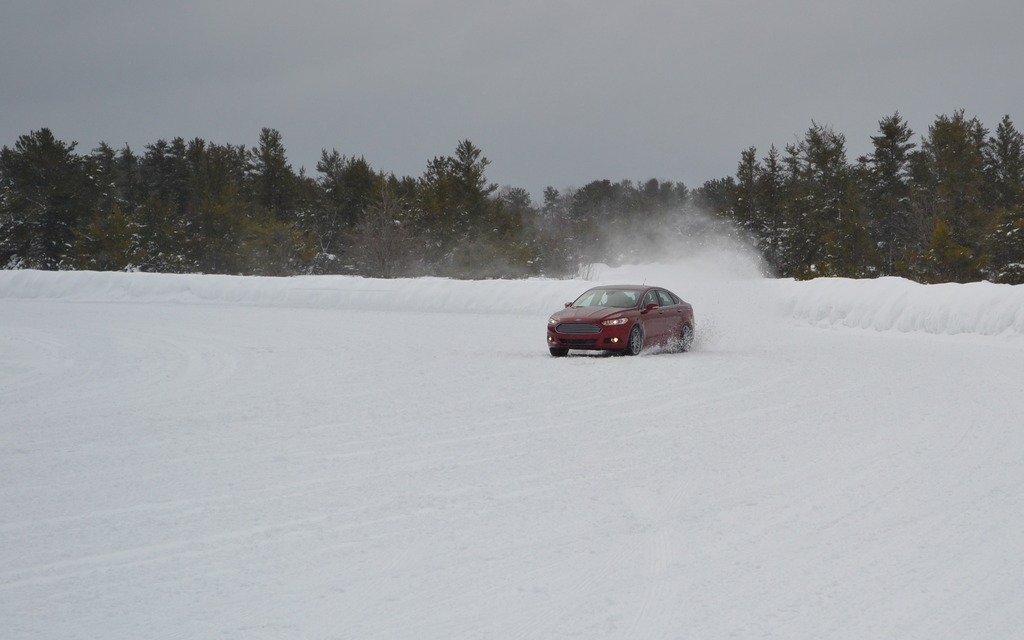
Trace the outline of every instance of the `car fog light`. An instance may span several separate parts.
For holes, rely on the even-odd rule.
[[[617,343],[619,342],[619,338],[615,337],[610,338],[610,340],[611,343]]]
[[[554,338],[550,335],[548,335],[547,338],[548,342],[554,342]]]

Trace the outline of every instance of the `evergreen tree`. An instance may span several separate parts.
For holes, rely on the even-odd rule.
[[[115,207],[119,206],[123,198],[118,185],[118,173],[117,152],[106,143],[101,142],[84,161],[85,169],[90,180],[95,190],[95,201],[97,208],[101,211],[112,212]]]
[[[186,210],[186,206],[193,197],[189,189],[190,172],[186,157],[186,146],[183,138],[177,137],[169,143],[162,139],[145,147],[146,151],[141,161],[141,171],[148,198],[154,198],[160,202],[171,206],[178,215],[183,214]]]
[[[379,199],[380,191],[383,185],[381,176],[377,174],[363,157],[346,157],[333,150],[330,154],[324,149],[316,168],[321,175],[319,183],[324,191],[330,214],[343,227],[351,227],[368,204]]]
[[[200,232],[200,220],[186,220],[182,218],[174,205],[163,201],[155,197],[151,197],[132,214],[131,218],[135,223],[133,227],[137,232],[140,249],[139,269],[143,271],[167,273],[191,273],[200,271],[199,260],[203,250],[204,240]]]
[[[316,273],[340,272],[344,270],[345,236],[358,223],[362,223],[368,207],[379,200],[381,192],[387,187],[385,177],[374,172],[364,157],[347,157],[334,150],[329,153],[324,149],[317,165],[318,177],[316,184],[321,194],[320,204],[304,226],[317,243]],[[394,200],[403,201],[401,197],[395,196]]]
[[[829,127],[813,123],[803,140],[787,147],[788,177],[793,196],[791,214],[793,218],[794,233],[792,239],[791,271],[796,277],[837,276],[856,277],[870,274],[873,267],[873,251],[865,244],[870,242],[863,230],[863,206],[855,188],[853,172],[846,159],[845,137]],[[863,256],[868,260],[864,263],[855,262],[854,256]]]
[[[761,226],[757,233],[761,253],[772,273],[778,274],[789,250],[789,241],[790,231],[785,222],[784,199],[784,187],[785,179],[778,149],[773,144],[766,157],[759,177],[758,190],[761,201]]]
[[[536,215],[529,192],[521,188],[505,187],[500,190],[491,208],[490,229],[490,242],[494,248],[494,257],[488,265],[489,274],[482,274],[487,277],[511,278],[537,274],[537,265],[534,264],[536,239],[533,232]]]
[[[949,225],[943,217],[936,218],[933,232],[924,256],[917,261],[919,271],[918,276],[919,280],[928,283],[951,282],[966,282],[974,279],[979,270],[973,250],[957,242],[952,233]]]
[[[118,153],[115,163],[115,173],[116,191],[118,195],[118,204],[125,215],[131,217],[139,206],[145,201],[145,187],[140,168],[140,159],[134,153],[129,146],[125,145]]]
[[[539,270],[541,274],[553,277],[566,277],[576,274],[582,263],[580,230],[572,217],[572,197],[563,195],[560,191],[552,187],[546,187],[543,193],[544,200],[537,222]]]
[[[760,192],[761,177],[763,170],[757,158],[757,151],[755,147],[750,147],[741,153],[741,158],[737,167],[735,188],[733,200],[731,209],[735,220],[741,229],[753,235],[760,231],[762,216]]]
[[[976,118],[967,119],[962,109],[951,116],[939,116],[931,127],[922,145],[934,185],[936,216],[944,221],[953,242],[971,250],[974,263],[980,267],[983,261],[981,247],[983,239],[993,221],[991,214],[984,206],[986,184],[985,163],[986,130]],[[966,277],[973,279],[980,277],[980,270]]]
[[[999,283],[1012,284],[1024,284],[1024,206],[1019,206],[1015,209],[1004,210],[999,223],[990,235],[989,243],[991,258],[989,273],[992,280]]]
[[[270,128],[262,128],[257,147],[251,151],[251,179],[254,204],[271,212],[276,219],[283,221],[293,221],[297,178],[288,161],[280,132]]]
[[[79,157],[73,154],[76,143],[65,143],[55,138],[49,129],[44,128],[18,138],[13,148],[4,147],[0,152],[0,267],[9,268],[21,267],[52,270],[70,266],[67,261],[75,238],[75,232],[92,219],[94,193],[85,165]]]
[[[436,157],[430,161],[419,185],[419,214],[417,218],[417,230],[425,241],[424,251],[428,260],[442,273],[462,277],[473,276],[474,263],[478,264],[489,254],[487,221],[493,204],[490,197],[498,186],[487,182],[485,172],[490,161],[482,155],[482,151],[468,140],[462,140],[457,144],[455,156]]]
[[[688,203],[689,189],[681,182],[662,181],[652,178],[643,183],[639,190],[638,209],[646,215],[655,217],[668,213],[677,212]]]
[[[984,150],[986,170],[990,180],[993,194],[993,205],[1004,210],[1012,210],[1024,206],[1024,135],[1016,129],[1010,117],[1006,114],[996,129],[996,137],[990,138]]]
[[[993,203],[997,220],[985,244],[991,259],[988,271],[990,278],[996,282],[1014,284],[1024,283],[1024,137],[1015,127],[1007,114],[998,125],[995,138],[990,138],[986,151],[986,162],[993,195]]]
[[[871,137],[873,152],[861,160],[866,169],[864,190],[868,203],[866,212],[869,226],[877,238],[883,255],[882,275],[895,275],[897,261],[901,258],[910,243],[913,230],[910,222],[910,190],[909,177],[911,152],[916,145],[910,141],[914,133],[898,112],[879,121],[879,135]]]
[[[725,178],[708,180],[695,191],[691,200],[697,209],[717,216],[729,219],[734,219],[733,204],[735,200],[736,182],[734,178],[730,176]]]
[[[744,242],[752,244],[766,260],[773,272],[778,270],[780,263],[780,216],[778,197],[782,179],[777,150],[773,145],[766,161],[771,165],[766,169],[757,158],[756,148],[751,147],[743,151],[737,168],[735,185],[730,210],[739,229],[742,233]]]
[[[579,246],[580,262],[584,264],[603,263],[617,264],[621,257],[614,253],[610,240],[615,234],[611,227],[611,223],[615,218],[621,200],[618,187],[608,179],[593,181],[574,191],[571,197],[571,208],[570,219],[577,232]]]
[[[73,253],[73,264],[75,268],[102,271],[123,271],[141,267],[146,259],[144,248],[140,243],[140,230],[137,224],[115,203],[110,211],[103,210],[97,211],[93,219],[84,230],[76,231]]]

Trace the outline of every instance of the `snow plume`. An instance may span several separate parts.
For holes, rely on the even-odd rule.
[[[670,289],[694,306],[697,325],[697,346],[740,344],[763,339],[764,333],[777,318],[778,305],[771,302],[768,291],[760,283],[765,279],[766,267],[761,257],[742,231],[729,222],[699,210],[688,208],[645,220],[634,233],[611,243],[612,254],[636,263],[619,266],[593,265],[587,279],[596,284],[645,283]]]
[[[763,277],[767,272],[766,266],[747,234],[727,220],[691,206],[675,209],[660,215],[650,215],[641,220],[632,221],[628,232],[616,234],[607,241],[606,254],[617,257],[619,264],[670,264],[685,265],[686,270],[701,276],[752,279]]]

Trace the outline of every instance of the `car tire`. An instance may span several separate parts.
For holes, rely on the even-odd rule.
[[[569,349],[565,348],[554,347],[550,347],[549,350],[551,356],[556,357],[563,357],[567,356]]]
[[[628,337],[625,354],[632,356],[638,355],[642,351],[644,339],[643,332],[638,325],[634,325]]]
[[[688,352],[692,350],[695,338],[695,332],[693,326],[687,322],[681,330],[678,347],[680,352]]]

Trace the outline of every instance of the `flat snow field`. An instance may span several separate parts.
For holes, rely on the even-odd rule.
[[[451,282],[437,279],[374,281],[345,278],[258,279],[134,274],[0,273],[0,636],[9,639],[117,638],[274,639],[850,638],[1021,638],[1024,625],[1024,288],[981,285],[925,287],[904,282],[707,280],[664,265],[656,281],[695,303],[699,342],[692,353],[646,353],[638,357],[549,356],[543,339],[546,317],[592,281]],[[599,274],[602,283],[640,279],[629,270]]]

